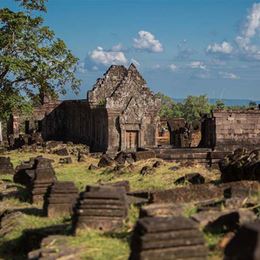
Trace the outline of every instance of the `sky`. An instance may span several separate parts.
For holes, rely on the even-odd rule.
[[[228,99],[241,99],[260,100],[260,1],[241,0],[86,0],[49,0],[47,5],[48,11],[44,16],[46,25],[53,29],[58,37],[64,40],[68,47],[79,60],[77,75],[83,81],[78,97],[69,91],[65,98],[85,98],[87,90],[91,89],[97,78],[102,77],[108,67],[112,64],[129,66],[131,62],[135,64],[147,82],[148,86],[155,92],[161,92],[174,98],[184,98],[189,95],[199,95],[206,94],[209,98]],[[7,7],[16,10],[18,4],[13,0],[0,0],[0,7]]]

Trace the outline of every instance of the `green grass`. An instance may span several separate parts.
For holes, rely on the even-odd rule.
[[[177,186],[173,182],[178,178],[188,173],[197,172],[201,173],[206,179],[215,180],[219,177],[217,171],[210,171],[200,166],[181,168],[175,171],[169,170],[170,167],[178,165],[174,163],[165,163],[160,167],[155,169],[155,172],[146,176],[141,176],[140,171],[143,166],[147,165],[152,166],[156,159],[151,159],[144,162],[138,162],[134,164],[134,171],[121,174],[115,173],[105,169],[100,169],[92,171],[88,170],[89,164],[97,164],[99,160],[89,157],[86,162],[77,163],[75,157],[72,157],[74,163],[67,165],[63,165],[59,164],[59,156],[48,154],[38,154],[19,152],[11,152],[5,155],[9,156],[15,167],[23,161],[35,156],[40,155],[54,160],[53,166],[55,170],[58,181],[73,181],[80,190],[84,190],[85,186],[93,184],[115,182],[127,179],[130,183],[131,190],[155,190],[173,188]],[[103,260],[112,259],[120,260],[127,259],[130,251],[129,244],[131,233],[139,215],[139,210],[135,207],[131,207],[129,211],[129,215],[122,232],[106,234],[94,231],[82,231],[76,236],[67,235],[67,239],[71,245],[80,246],[83,250],[82,259],[88,259]],[[38,215],[24,213],[18,225],[7,236],[0,238],[0,258],[7,259],[12,259],[13,255],[17,254],[17,250],[22,248],[22,243],[24,243],[24,239],[23,235],[26,230],[47,227],[52,225],[64,223],[65,219],[61,218],[52,219]],[[11,197],[0,202],[0,210],[9,209],[29,209],[42,210],[39,206],[20,201]],[[206,239],[209,246],[215,245],[217,240],[213,237],[207,236]],[[1,175],[0,180],[8,181],[12,185],[12,176],[8,175]],[[187,209],[186,215],[189,216],[197,210],[192,206]],[[25,259],[25,256],[21,254],[21,259]]]

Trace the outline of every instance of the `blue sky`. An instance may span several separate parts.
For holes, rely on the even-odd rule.
[[[84,98],[87,91],[112,63],[128,66],[131,62],[135,63],[143,75],[151,89],[156,92],[160,91],[174,98],[181,98],[191,95],[207,94],[210,98],[224,98],[260,100],[260,2],[248,0],[131,0],[48,0],[48,12],[45,16],[45,23],[55,31],[56,35],[64,40],[72,51],[80,60],[77,75],[83,80],[79,98]],[[0,5],[14,9],[16,5],[13,0],[1,0]],[[68,93],[67,98],[77,98],[72,93]]]

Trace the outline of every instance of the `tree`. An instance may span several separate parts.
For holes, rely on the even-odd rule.
[[[256,102],[252,101],[250,101],[248,105],[249,108],[255,108],[257,106]]]
[[[225,104],[222,100],[218,99],[219,100],[216,100],[215,104],[215,108],[218,109],[222,110],[225,109]]]
[[[200,120],[201,116],[206,113],[209,113],[211,109],[208,99],[205,95],[200,95],[202,96],[189,96],[184,100],[183,105],[183,111],[184,117],[186,120],[186,121],[190,123],[195,120]]]
[[[159,113],[160,116],[163,117],[167,118],[178,117],[182,117],[183,115],[182,109],[182,105],[183,104],[174,102],[174,101],[171,97],[167,96],[160,92],[156,94],[157,97],[161,99],[161,109]]]
[[[74,75],[78,59],[74,56],[61,39],[56,38],[54,32],[47,27],[43,25],[43,17],[33,15],[35,10],[38,15],[39,12],[46,11],[45,0],[16,0],[20,5],[21,11],[15,12],[7,8],[0,9],[0,98],[6,102],[0,102],[0,120],[6,119],[10,114],[14,108],[27,109],[26,102],[41,91],[46,92],[52,95],[59,94],[65,94],[68,84],[77,93],[80,82]]]

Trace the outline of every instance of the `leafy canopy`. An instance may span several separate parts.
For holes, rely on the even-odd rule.
[[[51,95],[58,94],[66,94],[66,86],[70,86],[77,93],[80,82],[75,76],[75,71],[78,59],[74,56],[61,39],[56,38],[54,32],[47,27],[43,25],[43,18],[39,16],[34,16],[32,11],[46,11],[45,0],[15,0],[20,3],[21,11],[15,12],[7,8],[0,9],[0,96],[5,96],[9,101],[7,107],[5,102],[0,104],[0,111],[5,111],[0,114],[0,118],[6,117],[6,114],[10,114],[12,110],[25,102],[28,98],[32,98],[41,91],[48,93]],[[5,94],[7,90],[10,95]]]

